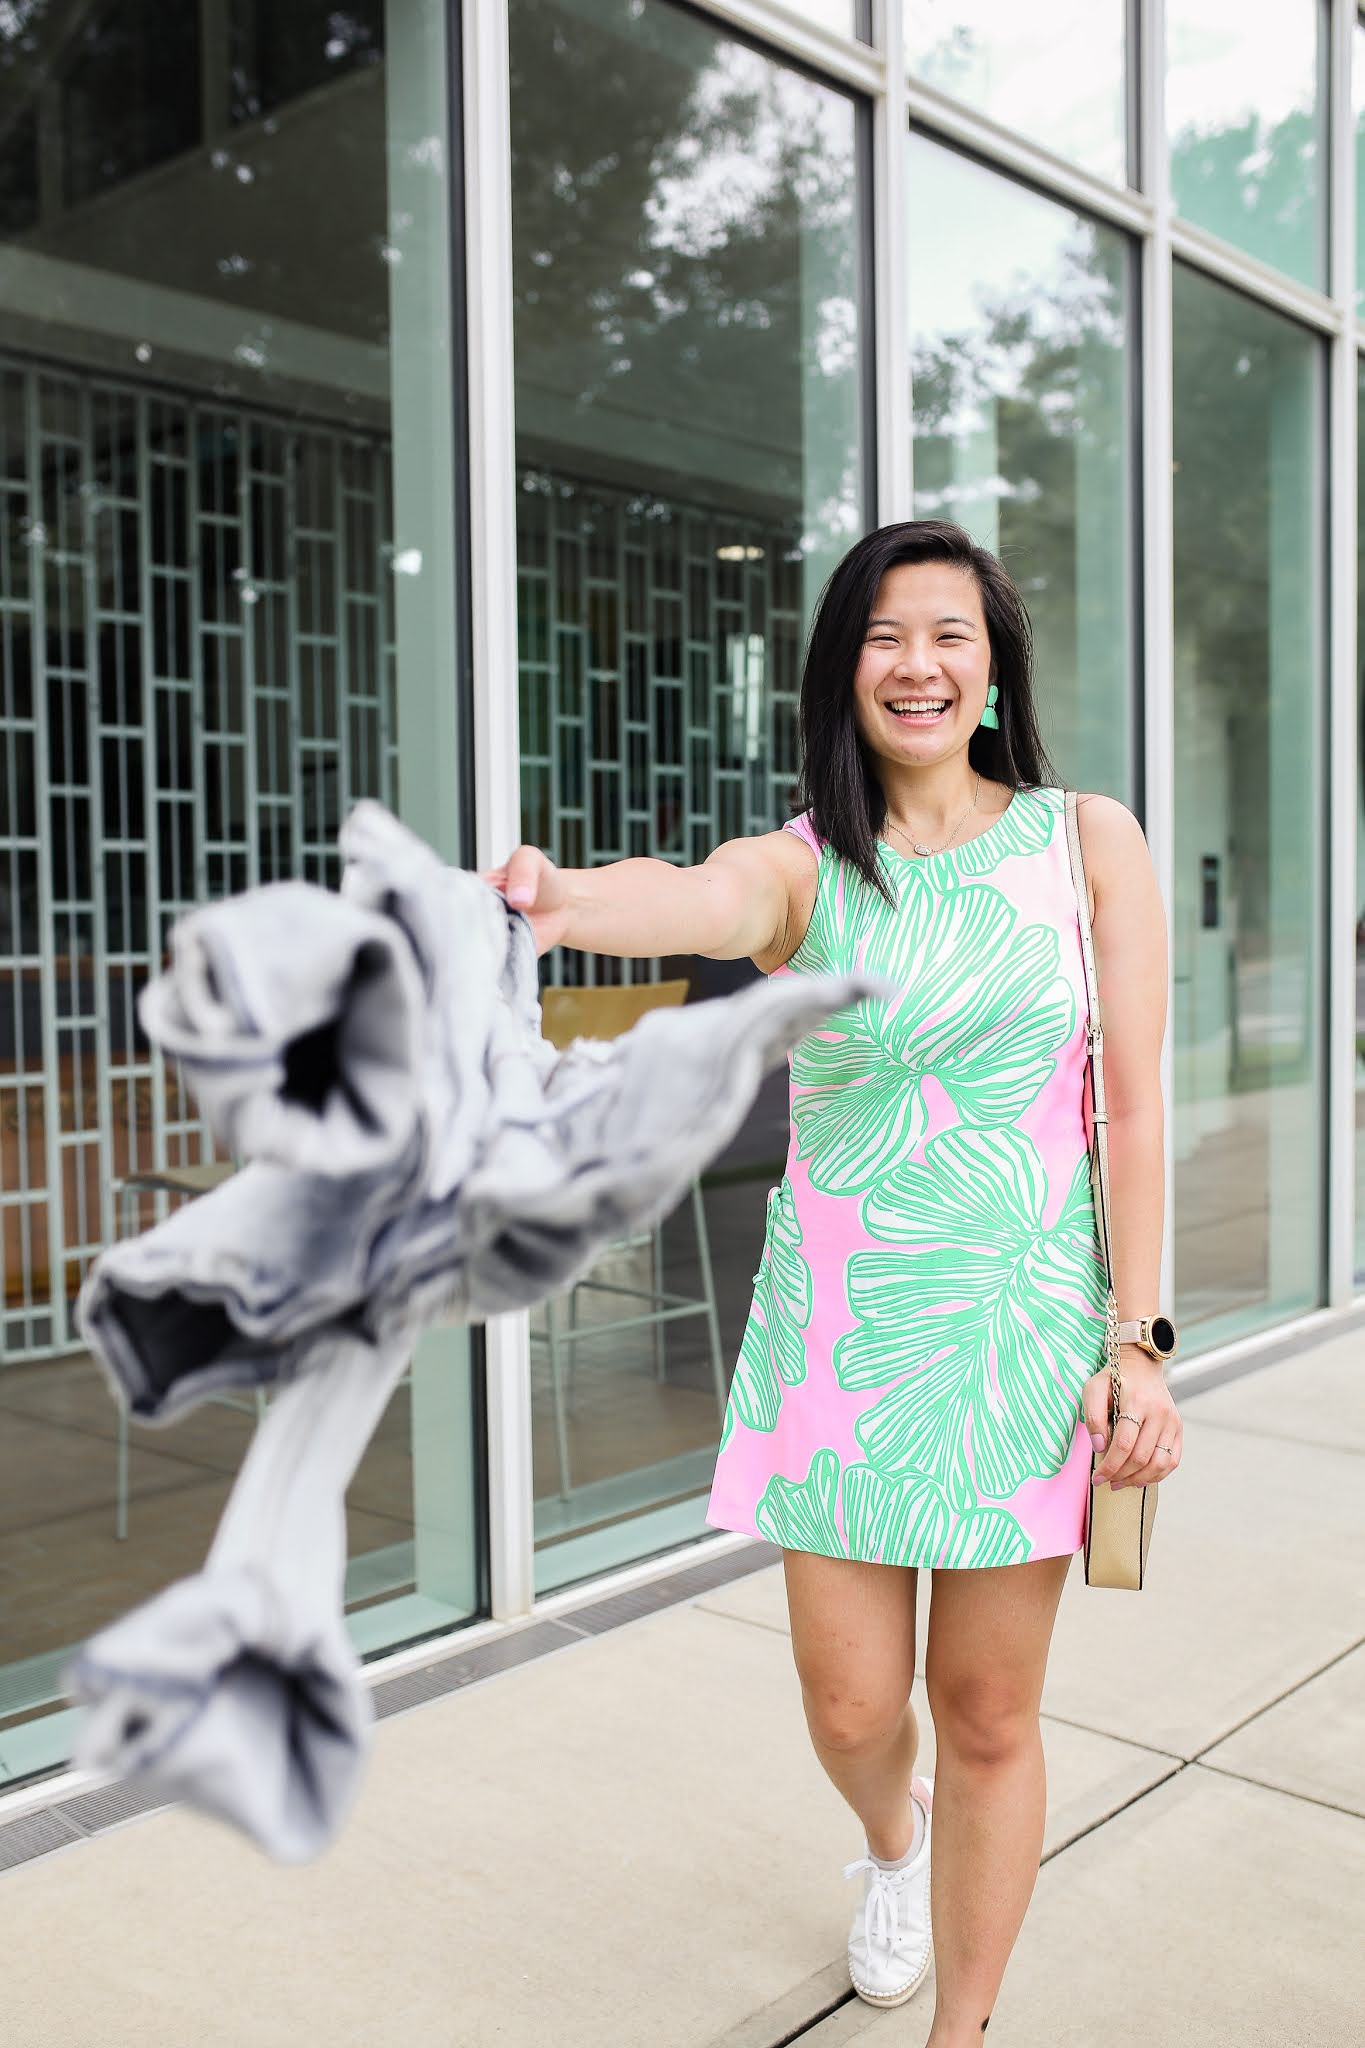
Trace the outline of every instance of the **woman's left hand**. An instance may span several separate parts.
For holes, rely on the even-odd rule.
[[[1123,1346],[1120,1357],[1123,1414],[1136,1420],[1119,1420],[1110,1439],[1109,1420],[1110,1380],[1107,1368],[1089,1378],[1083,1391],[1085,1423],[1096,1452],[1105,1452],[1095,1471],[1095,1483],[1109,1482],[1113,1487],[1139,1486],[1164,1480],[1181,1462],[1183,1426],[1160,1364],[1137,1346]]]

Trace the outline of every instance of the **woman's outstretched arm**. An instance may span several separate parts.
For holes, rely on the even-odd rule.
[[[693,953],[716,958],[751,958],[767,970],[787,959],[804,933],[814,896],[816,863],[809,849],[794,834],[779,832],[724,843],[701,865],[689,868],[650,858],[632,858],[584,870],[559,869],[537,848],[523,845],[485,878],[530,919],[541,954],[556,945],[629,958]]]

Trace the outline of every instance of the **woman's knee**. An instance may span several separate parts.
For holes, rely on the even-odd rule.
[[[908,1693],[863,1693],[855,1688],[803,1683],[802,1692],[808,1727],[815,1742],[824,1749],[851,1755],[877,1748],[895,1732],[908,1708]]]
[[[969,1674],[944,1678],[930,1671],[925,1679],[937,1747],[971,1768],[990,1769],[1007,1765],[1032,1748],[1039,1739],[1038,1702],[1034,1693],[1001,1674]]]

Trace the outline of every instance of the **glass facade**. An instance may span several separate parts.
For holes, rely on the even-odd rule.
[[[1344,0],[1167,0],[1163,107],[1146,104],[1132,57],[1158,25],[1145,0],[904,0],[904,47],[878,47],[867,0],[511,0],[507,11],[424,0],[190,0],[0,6],[0,1784],[60,1762],[70,1732],[58,1676],[73,1644],[202,1557],[256,1415],[212,1403],[168,1433],[125,1432],[73,1324],[75,1292],[101,1246],[193,1194],[147,1181],[216,1164],[192,1103],[138,1030],[134,999],[188,905],[274,877],[336,882],[336,826],[356,796],[382,796],[453,861],[516,829],[573,866],[639,853],[684,862],[785,817],[797,764],[796,695],[810,611],[833,562],[872,522],[946,513],[1000,552],[1031,604],[1044,735],[1065,779],[1129,801],[1147,824],[1172,926],[1169,1246],[1183,1364],[1302,1315],[1344,1319],[1365,1281],[1365,605],[1355,673],[1342,673],[1352,551],[1340,486],[1350,423],[1326,418],[1365,337],[1365,30]],[[658,1232],[616,1248],[575,1292],[487,1339],[452,1328],[425,1337],[351,1492],[348,1610],[357,1645],[373,1654],[696,1539],[786,1124],[786,1076],[772,1077],[739,1136]],[[563,956],[544,961],[546,1031],[592,1030],[603,999],[674,1002],[737,986],[748,964]],[[1356,124],[1357,274],[1326,260],[1350,165],[1324,145]],[[1143,319],[1138,284],[1170,234],[1174,327]],[[1359,790],[1349,818],[1334,809],[1329,764],[1351,758]],[[910,88],[909,133],[881,119],[902,65]],[[1145,176],[1164,131],[1172,191]],[[474,667],[494,620],[508,659]],[[1355,1193],[1354,1214],[1329,1214],[1328,1186]]]
[[[1326,43],[1328,12],[1322,0],[1282,0],[1272,9],[1249,8],[1237,0],[1167,0],[1167,117],[1172,197],[1187,219],[1304,284],[1323,285],[1326,274]]]
[[[818,26],[844,36],[867,38],[869,33],[867,17],[870,11],[868,0],[785,0],[791,11]]]
[[[911,330],[914,506],[916,516],[955,518],[1006,562],[1028,601],[1034,628],[1040,721],[1048,749],[1066,781],[1131,800],[1133,780],[1133,513],[1136,506],[1130,392],[1132,329],[1131,256],[1123,236],[917,133],[910,138],[909,313]]]
[[[1352,38],[1352,109],[1354,118],[1356,235],[1355,240],[1355,310],[1358,317],[1365,311],[1365,21],[1356,19]]]
[[[1126,0],[1044,0],[1044,4],[1021,8],[1015,0],[905,0],[906,59],[914,76],[1103,178],[1122,183],[1129,169]]]
[[[322,8],[159,11],[142,5],[97,10],[74,37],[63,9],[31,7],[3,78],[8,101],[36,133],[36,180],[8,189],[0,356],[0,1252],[3,1274],[0,1448],[0,1783],[61,1755],[60,1671],[72,1647],[203,1553],[256,1420],[252,1402],[209,1402],[173,1431],[124,1430],[72,1322],[75,1293],[98,1248],[179,1200],[144,1179],[201,1167],[213,1148],[176,1073],[142,1037],[134,997],[162,958],[171,921],[198,900],[289,876],[335,885],[339,819],[359,795],[400,802],[409,694],[430,672],[454,585],[411,573],[417,556],[449,559],[450,535],[430,523],[431,465],[447,444],[420,394],[443,331],[431,325],[426,285],[444,256],[446,196],[442,165],[413,161],[447,111],[407,49],[386,66],[378,12],[368,47],[338,61],[332,19]],[[479,1604],[476,1457],[467,1338],[452,1333],[420,1351],[350,1489],[348,1601],[356,1643],[366,1651],[461,1620]],[[216,70],[199,60],[209,33],[220,36]]]
[[[522,832],[570,867],[636,854],[697,862],[725,838],[774,828],[786,816],[797,764],[795,710],[803,629],[819,587],[864,523],[859,127],[854,101],[662,0],[625,10],[610,0],[515,0],[511,13],[512,196],[517,448]],[[706,1182],[701,1209],[687,1202],[656,1241],[622,1249],[571,1298],[534,1319],[532,1351],[538,1584],[559,1584],[632,1541],[623,1519],[657,1511],[700,1532],[729,1367],[741,1337],[766,1187],[783,1156],[784,1091],[779,1080]],[[548,986],[586,982],[587,1017],[597,985],[655,980],[655,965],[567,955],[546,960]],[[661,979],[702,997],[736,982],[733,964],[665,961]]]
[[[1323,1289],[1324,582],[1323,344],[1294,322],[1180,266],[1174,288],[1175,452],[1175,960],[1173,985],[1176,1311],[1188,1334],[1205,1343],[1317,1306]]]
[[[1358,728],[1356,768],[1358,796],[1354,840],[1355,866],[1354,913],[1354,1157],[1355,1219],[1353,1269],[1356,1284],[1365,1288],[1365,362],[1357,360],[1358,441],[1358,524],[1360,556],[1358,575],[1356,689]]]

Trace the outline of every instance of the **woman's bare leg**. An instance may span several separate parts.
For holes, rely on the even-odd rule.
[[[1046,1784],[1038,1711],[1055,1616],[1070,1559],[1065,1557],[1001,1568],[935,1572],[931,1598],[926,1680],[936,1739],[931,1875],[937,2004],[928,2048],[979,2048],[1037,1876],[1044,1832]]]
[[[918,1729],[909,1701],[914,1674],[916,1573],[913,1568],[835,1559],[804,1552],[783,1551],[793,1647],[811,1739],[822,1767],[865,1826],[870,1853],[887,1860],[904,1856],[912,1840],[910,1781],[918,1745]]]

